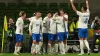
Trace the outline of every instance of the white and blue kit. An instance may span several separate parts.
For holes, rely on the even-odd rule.
[[[64,29],[64,25],[63,21],[64,23],[63,18],[64,20],[63,16],[57,16],[56,19],[56,21],[55,21],[57,25],[57,40],[61,42],[62,41],[64,40],[64,33],[65,33]]]
[[[49,18],[49,31],[48,40],[52,41],[57,39],[56,32],[56,24],[54,20],[53,19],[52,17],[50,20]]]
[[[32,34],[32,40],[36,40],[36,42],[39,42],[40,40],[40,35],[42,24],[42,18],[41,17],[37,19],[37,18],[38,17],[34,16],[31,21],[29,27],[29,32],[33,33]]]
[[[43,36],[45,36],[49,35],[48,36],[48,40],[52,40],[51,41],[56,39],[56,23],[54,22],[52,16],[51,18],[45,17],[43,21],[43,31],[42,29],[43,33]],[[46,37],[46,38],[47,38],[47,37]]]
[[[65,13],[64,18],[67,19],[65,22],[64,20],[64,28],[65,34],[64,35],[64,39],[65,41],[68,37],[68,15],[66,15]]]
[[[49,18],[47,17],[46,16],[43,20],[42,24],[43,23],[42,29],[43,39],[43,40],[45,43],[48,42],[48,36],[49,32],[48,34],[49,28]]]
[[[23,32],[24,22],[22,18],[23,17],[19,17],[16,22],[16,42],[22,42],[24,39]]]
[[[77,11],[77,15],[79,15],[78,28],[79,28],[78,35],[79,38],[88,38],[88,22],[90,14],[90,12],[88,8],[86,12],[87,13],[84,13]]]

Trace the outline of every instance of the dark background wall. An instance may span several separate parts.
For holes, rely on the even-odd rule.
[[[24,3],[22,2],[27,3],[33,3],[31,2],[36,3],[59,3],[57,4],[62,3],[69,3],[71,1],[69,0],[0,0],[0,3],[3,3],[1,2],[6,3],[22,3],[20,2]],[[100,14],[100,5],[99,7],[100,3],[100,0],[89,0],[90,10],[91,10],[91,14]],[[86,1],[84,0],[75,0],[76,3],[84,3]]]

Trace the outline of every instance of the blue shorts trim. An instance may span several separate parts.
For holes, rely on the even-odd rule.
[[[48,40],[52,41],[55,40],[56,40],[56,34],[48,34]]]
[[[16,34],[16,42],[23,42],[24,40],[24,35],[18,34]]]
[[[36,40],[36,42],[39,42],[40,40],[40,34],[37,34],[33,33],[32,36],[32,40]]]
[[[81,27],[78,31],[78,37],[81,38],[88,38],[88,29],[87,28],[83,29]]]
[[[57,34],[57,40],[61,42],[62,41],[64,40],[64,32],[60,32],[58,33]]]

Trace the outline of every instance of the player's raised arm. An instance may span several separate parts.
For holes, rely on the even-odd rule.
[[[72,8],[76,13],[77,11],[77,10],[73,2],[74,2],[74,0],[70,0],[72,7]]]
[[[87,9],[89,9],[89,5],[88,0],[86,0],[86,5]]]

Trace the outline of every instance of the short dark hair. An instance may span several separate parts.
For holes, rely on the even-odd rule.
[[[60,11],[64,11],[61,7],[58,11],[58,15],[60,16]]]
[[[59,10],[60,11],[64,11],[61,7]]]
[[[47,11],[47,15],[48,14],[50,13],[53,17],[53,15],[52,11]]]
[[[87,10],[87,9],[86,5],[84,5],[82,6],[85,11]]]
[[[52,11],[47,11],[47,15],[49,13],[52,13]]]
[[[40,13],[41,13],[38,9],[35,13],[35,14]]]
[[[26,15],[25,11],[20,11],[19,15],[20,17],[24,15],[25,13]]]

